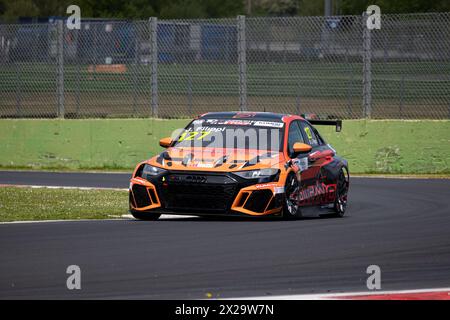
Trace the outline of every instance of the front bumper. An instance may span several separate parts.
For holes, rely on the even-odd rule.
[[[229,173],[198,172],[169,171],[163,175],[146,179],[136,177],[131,179],[129,195],[130,209],[138,211],[150,211],[170,214],[185,213],[192,213],[202,215],[247,215],[252,216],[275,215],[281,213],[284,188],[280,187],[277,182],[265,183],[259,183],[241,178]]]

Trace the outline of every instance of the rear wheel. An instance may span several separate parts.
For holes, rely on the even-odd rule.
[[[154,221],[158,219],[161,215],[161,214],[154,213],[150,212],[141,212],[133,210],[130,210],[130,212],[133,216],[135,218],[139,220],[150,221]]]
[[[347,205],[347,200],[349,185],[349,177],[348,170],[344,167],[343,166],[340,170],[339,175],[337,181],[336,193],[336,197],[334,205],[334,215],[338,217],[343,217],[346,211]]]
[[[299,187],[299,183],[295,174],[296,173],[290,172],[286,180],[285,187],[285,194],[283,204],[283,218],[290,220],[294,219],[298,219],[302,217],[301,211],[297,202],[295,193],[298,192]]]

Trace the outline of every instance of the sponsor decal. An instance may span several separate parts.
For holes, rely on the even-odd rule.
[[[201,168],[212,168],[213,166],[213,164],[211,163],[198,163],[194,166]]]
[[[281,194],[285,192],[285,191],[284,187],[280,187],[276,185],[278,184],[272,183],[267,183],[265,184],[261,184],[255,185],[255,188],[258,189],[269,189],[269,188],[273,190],[273,194],[275,195],[277,194]]]
[[[283,122],[260,121],[250,120],[227,119],[207,119],[205,122],[210,125],[215,125],[236,126],[252,126],[263,127],[278,128],[282,128],[284,124]]]
[[[186,131],[193,132],[206,132],[204,131],[213,132],[221,132],[226,130],[226,127],[216,127],[203,126],[199,127],[195,127],[195,130],[191,127],[186,130]]]
[[[254,112],[243,112],[241,113],[237,113],[237,114],[232,117],[234,118],[248,118],[256,116],[256,113]]]
[[[266,127],[281,128],[283,127],[283,123],[279,122],[275,122],[261,121],[255,121],[254,126]]]
[[[322,182],[321,183],[317,182],[316,184],[304,187],[291,195],[292,199],[297,201],[300,206],[309,205],[326,204],[334,201],[336,196],[336,184],[326,184]]]
[[[276,184],[272,183],[268,183],[264,184],[258,184],[254,186],[258,189],[265,188],[270,188],[276,186]]]
[[[274,190],[274,194],[281,194],[285,192],[285,188],[283,187],[275,187]]]
[[[295,173],[300,173],[308,169],[309,164],[308,157],[301,157],[303,158],[298,158],[292,159],[285,165],[292,167]]]
[[[298,159],[298,164],[300,171],[303,171],[307,169],[308,167],[308,157],[305,157]]]
[[[223,124],[228,125],[246,126],[251,126],[253,121],[241,120],[228,120],[223,123]]]

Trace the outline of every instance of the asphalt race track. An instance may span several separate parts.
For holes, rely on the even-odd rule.
[[[214,220],[195,218],[168,219],[154,222],[128,220],[0,224],[0,299],[47,298],[146,298],[154,299],[205,298],[208,293],[220,298],[308,293],[319,293],[366,290],[366,267],[374,264],[380,266],[382,290],[435,288],[450,287],[450,180],[355,178],[351,180],[348,214],[345,218],[325,218],[294,221]],[[41,173],[22,172],[17,174],[3,171],[0,175],[0,184],[14,183],[18,184],[116,187],[127,188],[129,175],[117,174]],[[81,290],[67,290],[66,285],[66,267],[73,264],[81,266]]]

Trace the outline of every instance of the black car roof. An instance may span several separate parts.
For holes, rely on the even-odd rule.
[[[233,119],[231,118],[238,119],[248,119],[260,121],[271,121],[282,122],[283,117],[287,115],[282,114],[267,112],[239,112],[235,111],[233,112],[210,112],[203,115],[198,118],[203,119]]]

